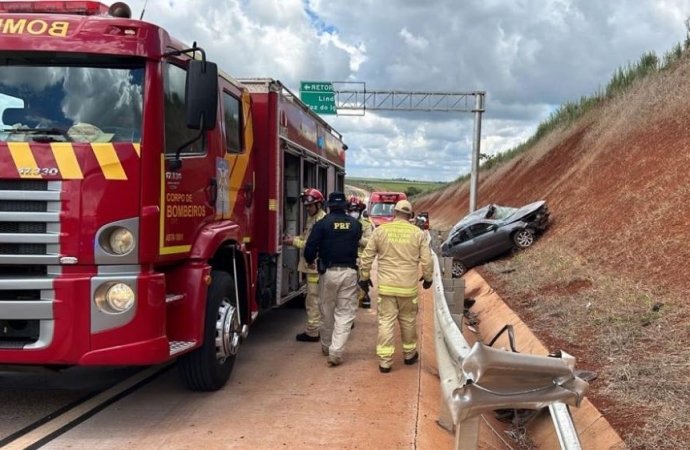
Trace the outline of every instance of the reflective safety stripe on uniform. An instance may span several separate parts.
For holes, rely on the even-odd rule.
[[[305,301],[305,307],[307,315],[307,320],[305,332],[308,336],[315,337],[319,335],[320,320],[319,301],[319,274],[307,274],[307,289]]]
[[[379,295],[378,302],[378,337],[376,350],[380,367],[390,367],[393,362],[393,356],[395,352],[395,343],[394,334],[396,320],[400,324],[403,355],[407,359],[413,356],[417,349],[416,317],[418,310],[418,297],[400,296]]]
[[[411,352],[415,352],[413,351],[416,350],[416,343],[403,343],[402,345],[404,354],[405,353],[408,354]]]
[[[376,351],[377,355],[380,359],[387,358],[391,358],[391,360],[395,352],[395,347],[393,346],[378,346],[377,344]],[[388,366],[383,366],[386,367],[390,367]]]
[[[414,287],[399,287],[382,284],[380,284],[377,291],[381,294],[392,296],[402,296],[409,297],[418,295],[418,288],[416,283]]]

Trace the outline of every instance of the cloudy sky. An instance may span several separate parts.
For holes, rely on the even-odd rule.
[[[639,59],[643,52],[654,51],[660,56],[686,37],[685,20],[690,13],[690,0],[276,0],[148,0],[144,20],[163,26],[186,43],[197,41],[226,72],[236,77],[273,77],[298,93],[300,80],[364,81],[368,90],[454,91],[486,91],[486,111],[482,119],[481,153],[493,154],[511,149],[531,136],[539,123],[563,102],[574,101],[606,85],[615,69]],[[367,112],[364,117],[324,116],[345,138],[348,148],[347,175],[357,176],[449,181],[470,171],[473,119],[470,113]],[[145,0],[127,0],[138,19]]]

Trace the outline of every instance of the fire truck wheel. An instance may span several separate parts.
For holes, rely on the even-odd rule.
[[[180,357],[179,362],[179,369],[183,382],[187,388],[196,391],[215,391],[224,386],[229,378],[233,368],[241,337],[241,325],[235,292],[234,280],[227,272],[213,271],[211,284],[207,292],[207,306],[204,333],[204,342],[202,346],[191,352]]]

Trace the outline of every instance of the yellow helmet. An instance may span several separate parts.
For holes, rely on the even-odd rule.
[[[413,209],[411,203],[407,200],[399,200],[395,205],[394,210],[411,216],[413,213]]]

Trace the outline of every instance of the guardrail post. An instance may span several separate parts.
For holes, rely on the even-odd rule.
[[[455,427],[453,421],[452,415],[448,404],[442,392],[440,399],[440,412],[437,424],[447,431],[453,433]]]
[[[479,436],[479,426],[480,416],[474,416],[474,417],[466,419],[457,425],[454,438],[455,444],[454,449],[459,450],[475,450],[478,448]]]
[[[442,271],[441,273],[444,279],[445,278],[451,278],[452,276],[452,265],[453,259],[449,257],[443,257],[442,260],[442,268],[441,266]]]
[[[549,404],[549,411],[557,434],[561,449],[568,450],[581,450],[581,445],[577,431],[571,414],[568,405],[563,403]]]
[[[456,315],[463,315],[464,302],[465,280],[450,277],[442,279],[445,298],[451,314]]]

